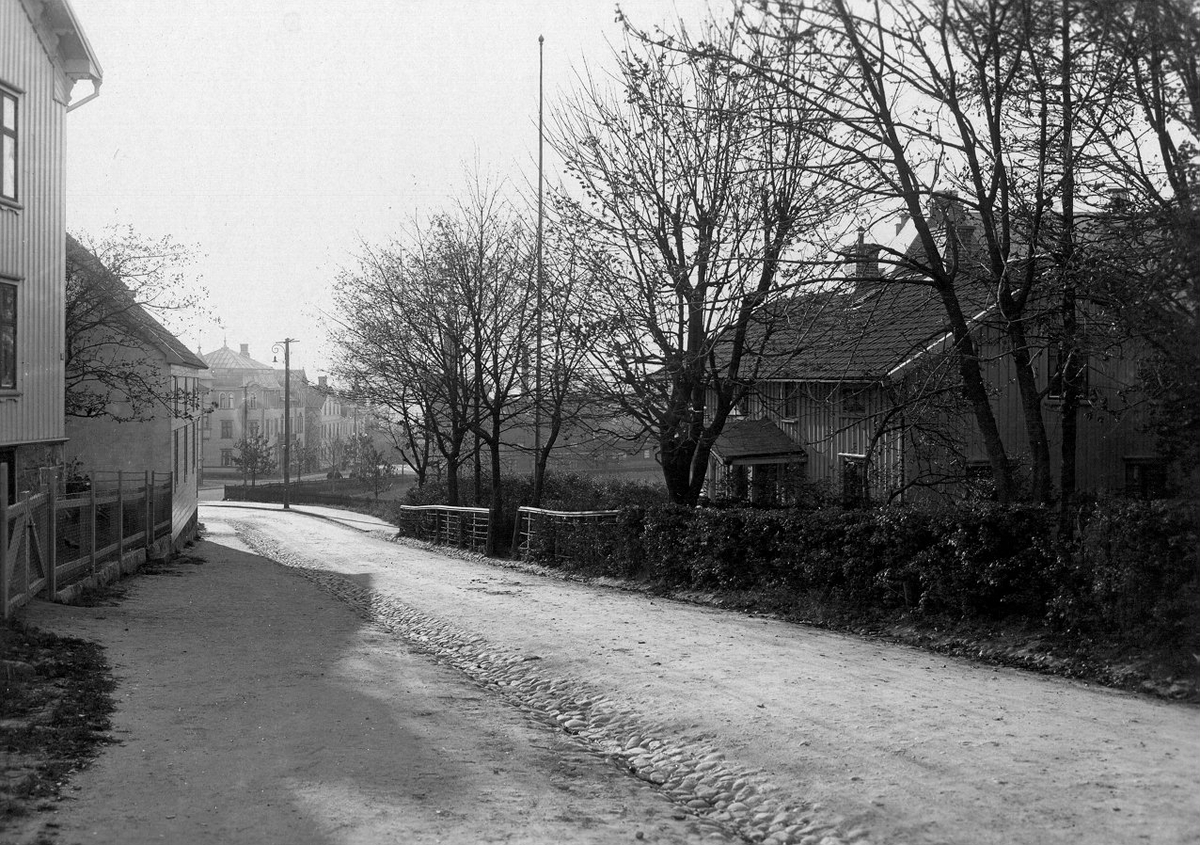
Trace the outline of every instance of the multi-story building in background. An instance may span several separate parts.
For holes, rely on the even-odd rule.
[[[242,344],[237,352],[226,346],[202,355],[210,370],[211,384],[209,396],[210,410],[203,422],[201,455],[206,479],[241,479],[242,470],[238,463],[241,442],[257,437],[265,438],[273,452],[278,472],[282,471],[285,424],[284,370],[252,358],[248,344]],[[293,475],[330,469],[340,463],[347,445],[365,427],[366,416],[358,406],[342,398],[321,375],[313,385],[302,368],[290,373],[290,397]]]

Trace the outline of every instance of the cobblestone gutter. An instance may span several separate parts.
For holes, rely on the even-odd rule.
[[[283,549],[275,540],[243,523],[233,522],[239,538],[257,552],[291,568],[355,609],[364,619],[408,642],[411,646],[462,672],[472,681],[542,721],[577,737],[586,747],[653,785],[695,818],[696,833],[711,841],[746,841],[771,845],[869,845],[870,840],[863,829],[845,830],[818,805],[806,805],[789,796],[762,773],[734,766],[712,746],[684,743],[667,737],[668,732],[579,680],[551,677],[540,672],[536,657],[511,652],[419,612],[391,596],[368,589]]]

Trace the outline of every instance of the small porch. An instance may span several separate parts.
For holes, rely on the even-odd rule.
[[[808,457],[803,448],[792,440],[774,423],[766,419],[738,419],[728,423],[714,444],[710,461],[706,489],[709,497],[733,499],[757,505],[784,505],[794,503],[798,489],[805,482]]]

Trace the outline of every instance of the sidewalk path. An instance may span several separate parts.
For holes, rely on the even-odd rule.
[[[591,753],[581,742],[494,701],[460,674],[411,651],[404,643],[363,622],[351,609],[286,568],[253,554],[219,525],[194,551],[203,564],[176,564],[168,574],[127,581],[128,595],[111,606],[73,607],[34,602],[27,616],[33,625],[102,642],[118,678],[115,730],[120,744],[105,748],[91,766],[75,776],[59,809],[32,820],[26,842],[45,834],[55,843],[274,845],[329,843],[521,842],[526,843],[696,842],[710,835],[729,842],[719,829],[685,818],[664,796]],[[344,522],[374,528],[343,512],[335,515]]]

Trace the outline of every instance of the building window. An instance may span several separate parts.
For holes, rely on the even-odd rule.
[[[221,439],[233,439],[233,429],[232,420],[221,420]]]
[[[1160,498],[1166,495],[1167,480],[1166,463],[1157,457],[1133,458],[1125,458],[1125,491],[1127,495],[1145,499]]]
[[[0,282],[0,389],[9,390],[16,390],[17,356],[17,285]]]
[[[221,449],[221,467],[229,467],[233,465],[233,449]]]
[[[253,437],[257,437],[259,433],[259,423],[256,421],[252,421],[248,423],[249,436]]]
[[[783,388],[782,418],[787,419],[795,419],[798,415],[798,390],[796,385],[792,384],[785,384]]]
[[[14,202],[17,200],[18,148],[17,124],[18,116],[18,103],[16,95],[4,89],[0,89],[0,197]]]
[[[249,408],[253,410],[257,409],[258,405],[258,399],[257,394],[250,394],[248,399],[249,403]]]
[[[1082,400],[1086,400],[1089,390],[1089,370],[1087,356],[1082,350],[1076,349],[1070,360],[1070,373],[1064,371],[1061,348],[1058,343],[1051,343],[1047,348],[1047,356],[1048,396],[1053,399],[1060,399],[1063,394],[1064,377],[1074,380]]]
[[[223,393],[220,394],[219,405],[221,410],[227,410],[231,408],[230,398],[229,394]]]
[[[865,411],[865,391],[858,389],[851,389],[843,388],[841,404],[843,413],[848,414],[863,414]]]

